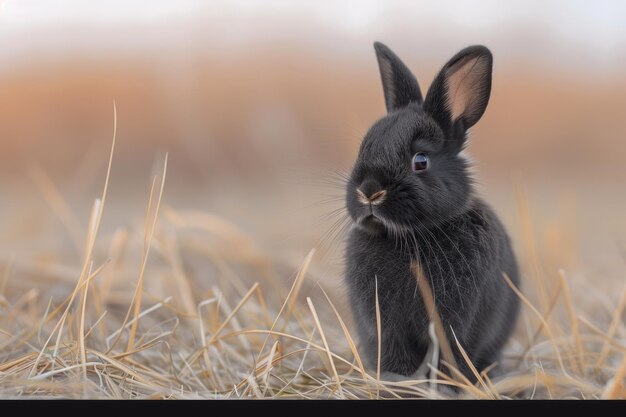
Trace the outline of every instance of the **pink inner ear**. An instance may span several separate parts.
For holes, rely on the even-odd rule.
[[[478,56],[453,64],[446,72],[447,102],[449,110],[453,121],[462,116],[464,116],[470,119],[474,112],[479,111],[479,103],[476,103],[485,75],[489,70],[489,61],[484,57]]]
[[[393,69],[391,63],[388,59],[383,59],[380,63],[382,76],[385,82],[388,87],[386,91],[387,96],[386,98],[389,103],[394,103],[396,99],[396,94],[393,82]]]

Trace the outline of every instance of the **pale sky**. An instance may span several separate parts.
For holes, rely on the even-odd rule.
[[[594,67],[623,65],[626,55],[626,1],[543,0],[419,1],[336,0],[332,1],[250,0],[0,0],[0,52],[5,60],[75,48],[98,48],[102,50],[150,49],[168,43],[186,42],[192,32],[195,40],[219,37],[221,42],[230,45],[247,45],[255,42],[291,38],[309,45],[320,45],[332,38],[335,48],[353,48],[360,43],[367,44],[368,52],[372,40],[390,38],[403,44],[418,43],[428,37],[440,42],[459,39],[459,43],[485,39],[516,50],[550,60],[554,50],[559,50],[564,59]],[[536,35],[535,44],[527,44],[516,38],[516,30]],[[394,20],[399,22],[394,29]]]

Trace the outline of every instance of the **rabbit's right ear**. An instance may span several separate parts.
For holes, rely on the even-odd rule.
[[[387,111],[391,112],[395,110],[406,106],[411,102],[416,102],[420,105],[423,100],[419,85],[415,77],[402,61],[397,57],[393,51],[383,44],[375,41],[374,46],[376,53],[380,71]]]

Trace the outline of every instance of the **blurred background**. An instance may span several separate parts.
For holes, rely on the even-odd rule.
[[[488,45],[495,57],[492,97],[486,114],[473,130],[470,152],[476,162],[480,191],[497,208],[519,247],[531,238],[550,272],[562,266],[600,287],[614,288],[623,278],[626,219],[626,122],[626,3],[619,1],[338,1],[328,2],[282,1],[104,0],[0,0],[0,252],[32,257],[43,249],[74,256],[71,237],[50,204],[56,198],[41,192],[51,182],[79,224],[86,225],[93,200],[101,192],[113,132],[113,100],[118,108],[117,145],[103,226],[105,232],[145,216],[152,175],[160,173],[165,152],[170,152],[164,204],[180,209],[207,210],[239,226],[268,253],[299,263],[310,248],[319,244],[336,219],[325,215],[341,205],[342,188],[332,172],[349,170],[364,132],[385,110],[372,42],[383,41],[411,67],[425,91],[439,68],[462,47],[478,43]],[[317,263],[319,277],[338,282],[339,248]],[[524,230],[517,206],[523,193],[533,233]]]

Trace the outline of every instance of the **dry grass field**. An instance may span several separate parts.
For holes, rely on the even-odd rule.
[[[501,375],[492,379],[483,374],[475,386],[462,378],[448,379],[434,375],[428,380],[394,383],[378,380],[375,370],[364,370],[338,283],[341,279],[339,268],[323,268],[341,248],[341,236],[331,226],[316,247],[312,246],[306,256],[279,256],[226,219],[207,211],[181,209],[162,200],[167,181],[167,157],[145,194],[146,216],[128,219],[104,234],[100,226],[107,215],[110,174],[116,153],[112,150],[101,196],[94,199],[87,224],[81,224],[59,190],[44,171],[32,167],[32,180],[38,185],[49,216],[58,218],[75,244],[73,248],[49,246],[48,250],[14,253],[3,260],[0,326],[0,390],[2,397],[139,398],[372,398],[412,395],[427,398],[445,398],[453,395],[438,386],[460,386],[459,396],[466,398],[624,398],[625,392],[626,361],[623,320],[626,294],[618,279],[608,286],[619,291],[605,291],[577,270],[558,268],[558,257],[575,264],[565,252],[573,246],[568,231],[553,225],[546,244],[539,250],[534,221],[523,185],[517,184],[515,210],[521,225],[517,243],[524,260],[524,284],[519,294],[525,305],[517,332],[506,351]]]

